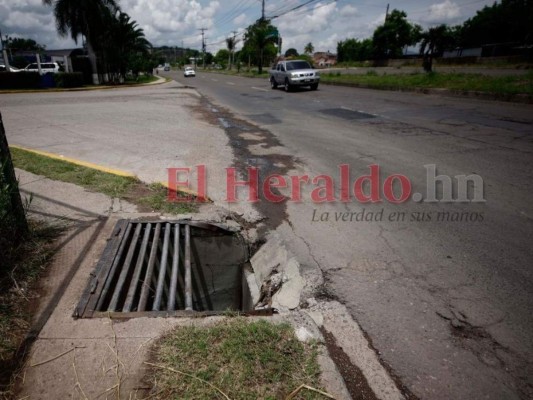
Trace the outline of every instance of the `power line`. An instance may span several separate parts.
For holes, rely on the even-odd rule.
[[[255,6],[249,3],[253,3],[253,0],[241,0],[241,2],[239,3],[224,15],[214,21],[213,25],[217,27],[223,26],[225,24],[242,13],[244,13]]]
[[[278,18],[292,12],[304,7],[308,5],[317,1],[319,0],[309,0],[305,2],[286,11],[277,15],[270,16],[269,19],[273,19]]]
[[[330,5],[337,2],[339,0],[330,0],[329,2],[322,4],[318,4],[314,7],[305,10],[301,10],[301,11],[292,15],[295,16],[302,15]],[[284,16],[289,13],[294,11],[295,10],[290,10],[286,12],[276,16],[271,17],[271,19],[279,18]]]

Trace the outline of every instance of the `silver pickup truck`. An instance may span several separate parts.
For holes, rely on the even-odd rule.
[[[279,86],[283,86],[286,91],[291,91],[294,87],[301,86],[309,86],[312,90],[316,90],[319,84],[320,76],[319,72],[313,69],[307,61],[303,60],[292,60],[288,61],[282,61],[278,62],[274,69],[269,70],[271,88],[275,89]]]

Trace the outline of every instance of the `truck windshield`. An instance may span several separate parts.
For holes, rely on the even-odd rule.
[[[308,62],[304,61],[295,61],[291,62],[287,62],[286,65],[288,71],[294,70],[307,69],[311,69],[311,67]]]

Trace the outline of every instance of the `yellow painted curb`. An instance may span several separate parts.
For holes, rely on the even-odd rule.
[[[12,145],[12,143],[9,147],[15,148],[50,158],[65,161],[74,164],[86,167],[104,172],[111,174],[120,176],[125,177],[137,178],[137,176],[131,173],[116,169],[106,167],[102,166],[92,163],[56,154],[38,150],[22,147],[24,146]]]
[[[17,145],[10,144],[9,147],[18,149],[37,154],[46,157],[67,162],[114,175],[133,178],[138,180],[137,176],[128,172],[116,169],[106,167],[96,164],[53,153],[32,149]],[[199,193],[193,190],[184,188],[179,188],[175,191],[182,194],[189,195],[200,198]],[[168,182],[160,182],[161,185],[167,189],[169,189]],[[213,202],[207,195],[205,198],[205,202]]]
[[[73,92],[91,91],[106,90],[113,90],[127,88],[136,88],[140,87],[158,85],[171,82],[172,80],[168,78],[163,77],[159,77],[159,80],[154,82],[139,84],[126,84],[119,86],[94,86],[74,88],[59,88],[37,89],[4,89],[0,90],[0,94],[15,94],[38,93],[50,93]]]
[[[201,198],[201,197],[198,192],[194,191],[194,190],[186,188],[177,188],[176,192],[193,196],[197,198]],[[168,190],[169,189],[170,189],[168,182],[160,182],[160,184]],[[205,202],[213,202],[209,197],[205,196]]]

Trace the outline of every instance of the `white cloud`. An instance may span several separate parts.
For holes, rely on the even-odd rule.
[[[322,6],[322,3],[317,3],[317,8],[310,13],[302,14],[298,12],[292,13],[282,17],[279,20],[278,27],[283,37],[284,36],[301,35],[319,32],[323,32],[333,26],[335,22],[333,15],[337,10],[336,3],[333,3]]]
[[[185,46],[195,46],[199,47],[201,42],[200,34],[198,30],[202,28],[212,29],[213,25],[214,19],[220,7],[220,3],[216,0],[202,3],[197,0],[126,0],[121,3],[122,9],[130,15],[144,30],[148,40],[155,45],[178,45],[183,40]]]
[[[234,19],[233,21],[234,25],[238,26],[242,26],[247,25],[247,24],[249,20],[245,13],[241,13],[240,15],[235,18]]]
[[[332,53],[336,53],[337,51],[337,43],[343,39],[339,38],[338,34],[333,34],[335,35],[330,36],[324,40],[317,42],[316,47],[316,51],[328,51]]]
[[[342,17],[353,17],[358,15],[359,14],[357,8],[353,6],[348,4],[349,5],[346,5],[340,9],[339,14]]]
[[[428,22],[439,23],[444,23],[452,21],[456,21],[461,15],[459,6],[455,3],[454,3],[449,0],[447,0],[442,3],[434,4],[429,7],[429,11],[428,15],[423,19]]]
[[[259,18],[261,11],[261,2],[256,0],[118,0],[122,10],[130,15],[145,32],[147,39],[155,45],[181,46],[182,40],[185,46],[200,49],[202,39],[198,28],[208,28],[206,35],[208,43],[215,43],[230,35],[233,30],[242,30]],[[302,52],[306,43],[312,42],[317,51],[335,50],[337,41],[354,37],[360,39],[371,37],[376,26],[383,23],[385,7],[377,6],[374,0],[366,0],[335,2],[321,0],[277,18],[272,21],[279,29],[284,41],[284,48],[293,47]],[[3,33],[15,37],[31,38],[50,49],[75,47],[74,42],[67,38],[60,38],[56,32],[52,7],[43,5],[41,0],[0,0],[0,28]],[[490,4],[495,0],[484,0],[471,6],[463,5],[457,0],[419,0],[415,2],[403,2],[399,7],[407,12],[409,18],[419,19],[423,25],[442,23],[458,23],[471,16],[485,4]],[[266,4],[266,16],[279,15],[303,3],[303,0],[268,0]],[[209,46],[208,51],[215,52],[224,44]]]

